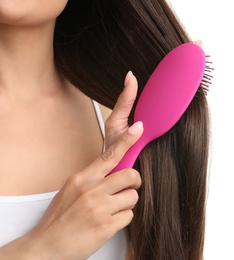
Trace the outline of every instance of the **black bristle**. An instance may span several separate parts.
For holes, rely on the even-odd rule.
[[[214,76],[210,75],[214,69],[210,67],[210,63],[211,65],[212,63],[213,62],[206,60],[206,64],[202,81],[201,81],[198,91],[199,92],[203,93],[204,95],[208,95],[207,94],[209,90],[209,88],[212,83],[211,81],[213,77]],[[206,55],[207,58],[211,56],[210,55]]]

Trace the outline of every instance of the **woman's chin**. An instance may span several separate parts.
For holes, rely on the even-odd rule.
[[[17,26],[26,26],[43,24],[48,21],[55,20],[57,16],[61,13],[67,4],[68,0],[61,0],[57,1],[51,0],[6,0],[4,1],[0,1],[0,24],[12,25]]]

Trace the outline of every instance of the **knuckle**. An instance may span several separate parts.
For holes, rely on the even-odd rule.
[[[109,161],[113,159],[114,155],[114,151],[113,146],[111,146],[101,154],[101,157],[103,161]]]
[[[131,222],[132,218],[133,220],[134,214],[133,210],[129,210],[129,218]]]
[[[139,198],[138,192],[134,189],[133,189],[129,191],[131,192],[130,193],[129,198],[131,202],[132,205],[135,205],[137,202]]]
[[[127,225],[131,223],[131,222],[134,217],[134,215],[133,210],[128,210],[127,215]]]
[[[75,175],[71,175],[67,180],[66,185],[69,186],[67,187],[72,189],[74,188],[76,189],[81,186],[82,180],[81,181],[81,176],[77,174],[73,174]]]
[[[125,175],[129,184],[137,188],[140,187],[141,183],[141,180],[140,175],[138,171],[134,169],[129,169],[131,168],[127,169],[126,168],[126,172]]]
[[[105,162],[109,162],[114,164],[114,165],[118,164],[119,160],[120,160],[118,155],[115,151],[113,146],[111,146],[101,154],[101,159]]]
[[[109,223],[107,220],[104,224],[104,222],[98,226],[96,230],[97,230],[97,231],[100,235],[102,240],[105,241],[109,240],[114,234],[116,232],[115,227],[113,224],[114,223]]]

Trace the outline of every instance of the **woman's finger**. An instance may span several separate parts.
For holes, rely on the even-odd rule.
[[[112,215],[116,214],[121,211],[126,210],[133,209],[138,201],[139,197],[137,191],[134,189],[126,189],[128,190],[124,190],[114,195],[110,196],[110,207],[109,205],[110,214]]]
[[[87,179],[88,174],[90,176],[92,180],[103,178],[113,169],[115,168],[129,148],[139,139],[143,132],[143,123],[141,122],[136,122],[130,127],[128,129],[125,133],[121,135],[121,137],[112,145],[100,156],[91,164],[86,168],[84,173]]]
[[[123,132],[128,126],[128,118],[136,98],[138,85],[136,77],[133,75],[131,71],[129,71],[125,79],[125,86],[117,101],[117,102],[110,116],[107,120],[106,122],[106,126],[107,130],[113,129],[116,133],[119,129]]]
[[[201,47],[202,47],[202,43],[203,44],[201,40],[197,40],[195,41],[194,42],[194,43],[200,46]],[[210,56],[206,51],[205,53],[206,57],[206,61],[209,61]]]
[[[129,169],[125,169],[115,173],[115,174],[108,175],[103,181],[102,184],[105,188],[105,192],[110,195],[113,195],[122,191],[123,190],[130,188],[133,189],[138,189],[141,185],[141,178],[139,172],[134,169],[130,168]]]
[[[202,42],[199,38],[198,40],[196,40],[193,42],[201,47],[202,47]]]

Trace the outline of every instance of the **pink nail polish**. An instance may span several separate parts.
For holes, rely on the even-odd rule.
[[[135,123],[130,127],[129,127],[128,131],[131,135],[135,135],[136,134],[142,129],[143,125],[144,124],[140,121]]]
[[[126,86],[130,79],[133,73],[131,72],[133,71],[129,71],[126,75],[124,83],[124,86]]]

